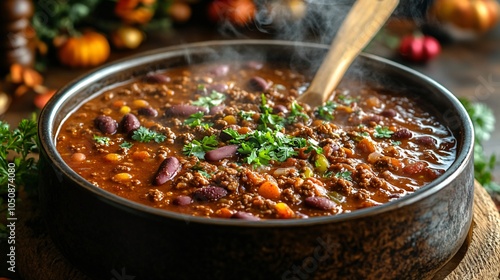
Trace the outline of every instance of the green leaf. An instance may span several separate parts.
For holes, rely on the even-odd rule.
[[[109,137],[94,135],[93,138],[94,141],[96,141],[96,143],[100,145],[109,146],[110,142],[110,138]]]
[[[391,138],[391,137],[394,132],[389,129],[390,128],[386,126],[382,126],[378,125],[376,127],[375,125],[375,130],[373,134],[374,137],[379,138]]]
[[[218,142],[215,135],[210,135],[212,136],[205,136],[201,141],[195,140],[187,144],[183,147],[183,153],[188,156],[195,156],[200,159],[204,159],[205,153],[208,151],[216,149],[218,146]]]
[[[338,105],[338,104],[332,101],[327,101],[324,105],[317,107],[315,112],[318,117],[325,120],[333,120],[334,118],[333,114]]]
[[[203,96],[198,99],[198,100],[190,102],[194,105],[198,106],[211,108],[212,107],[217,106],[223,103],[226,98],[226,96],[222,93],[213,90],[211,94],[208,96]]]
[[[156,143],[160,143],[166,140],[166,136],[158,132],[151,130],[148,129],[142,126],[133,132],[132,139],[141,142],[146,142],[146,143],[154,140]]]

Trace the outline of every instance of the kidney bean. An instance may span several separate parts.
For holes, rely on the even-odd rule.
[[[312,197],[307,197],[304,201],[307,206],[318,209],[323,210],[330,210],[335,208],[336,207],[336,203],[329,199],[325,197],[322,197],[314,196]]]
[[[210,109],[210,113],[211,115],[215,115],[215,114],[223,112],[223,111],[225,107],[225,105],[217,105],[219,106],[215,106],[211,108]]]
[[[416,142],[420,144],[428,147],[432,147],[436,145],[437,143],[437,141],[433,138],[430,136],[420,136],[415,139],[415,143]]]
[[[238,148],[238,145],[228,145],[206,152],[205,157],[206,160],[211,161],[217,161],[225,158],[229,158],[235,155]]]
[[[258,61],[249,61],[244,64],[244,66],[245,68],[250,69],[258,70],[262,68],[263,67],[263,63]]]
[[[393,109],[388,109],[381,112],[381,114],[382,116],[390,118],[394,118],[397,114],[397,112]]]
[[[118,124],[114,119],[109,116],[101,115],[94,119],[94,124],[102,133],[109,134],[114,134],[116,133],[118,128]]]
[[[248,87],[253,90],[258,91],[263,91],[267,90],[270,86],[270,84],[263,78],[258,76],[254,76],[256,77],[251,78],[248,83]]]
[[[146,108],[141,108],[138,110],[138,114],[141,115],[150,117],[154,117],[158,116],[158,114],[157,110],[151,107],[144,107]]]
[[[179,195],[173,200],[173,204],[176,205],[183,206],[191,204],[193,200],[192,199],[191,197],[184,195]]]
[[[209,73],[213,75],[218,77],[227,75],[227,74],[229,71],[229,65],[221,64],[216,66],[211,69],[210,69]]]
[[[371,115],[364,117],[362,121],[365,124],[370,124],[371,122],[378,123],[382,121],[382,116],[376,115]]]
[[[229,87],[225,84],[219,83],[215,84],[212,84],[207,86],[208,94],[212,93],[212,91],[216,91],[220,93],[225,93],[228,88]]]
[[[286,113],[284,114],[288,113],[288,108],[286,106],[279,104],[273,107],[273,113],[275,114],[282,113]]]
[[[235,219],[250,220],[260,220],[260,218],[255,216],[251,214],[246,212],[239,211],[235,213],[231,216],[231,219]]]
[[[155,73],[149,73],[145,75],[142,80],[147,83],[154,83],[158,84],[163,83],[167,83],[171,81],[171,78],[167,76],[161,74]]]
[[[393,133],[393,137],[397,138],[398,139],[408,139],[412,137],[413,135],[411,131],[409,129],[405,128],[402,128]]]
[[[133,114],[129,113],[124,116],[121,121],[120,124],[122,131],[127,134],[131,133],[136,130],[140,127],[140,122],[137,117]]]
[[[186,117],[199,112],[202,112],[206,114],[209,113],[209,112],[208,108],[204,107],[185,104],[181,104],[177,105],[174,105],[168,108],[167,107],[166,114],[168,116],[182,116]]]
[[[174,157],[167,157],[160,165],[158,170],[153,180],[153,185],[158,186],[163,184],[172,179],[174,178],[177,173],[180,169],[181,165],[178,159]]]
[[[215,186],[206,186],[208,187],[204,187],[197,189],[193,192],[193,196],[196,200],[205,201],[216,201],[221,198],[227,195],[227,190],[221,187]]]

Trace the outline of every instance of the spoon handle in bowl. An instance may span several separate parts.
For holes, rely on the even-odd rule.
[[[298,101],[306,103],[313,107],[321,106],[331,95],[334,90],[341,80],[348,68],[361,51],[370,41],[385,23],[396,7],[400,0],[357,0],[346,17],[320,67],[306,92],[298,97]]]

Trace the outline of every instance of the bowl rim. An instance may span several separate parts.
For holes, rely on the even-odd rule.
[[[54,168],[60,173],[76,183],[81,188],[109,204],[127,211],[134,211],[136,214],[159,219],[173,219],[190,223],[208,224],[224,226],[265,227],[288,227],[317,225],[329,223],[338,223],[348,220],[364,218],[398,209],[426,198],[439,191],[448,185],[460,174],[464,171],[467,161],[471,160],[474,141],[472,123],[465,109],[458,99],[447,89],[431,78],[419,72],[401,64],[373,54],[361,53],[360,56],[366,59],[392,67],[412,76],[443,94],[454,106],[463,125],[464,134],[459,136],[464,140],[461,151],[457,150],[456,158],[443,175],[411,194],[383,204],[336,215],[315,217],[304,219],[266,219],[255,221],[251,221],[235,219],[199,217],[167,210],[154,208],[122,197],[95,186],[86,180],[70,168],[62,159],[55,147],[55,138],[59,128],[53,127],[58,110],[80,90],[90,85],[93,81],[113,74],[125,68],[138,66],[153,60],[162,58],[167,53],[189,54],[193,50],[217,47],[244,46],[278,46],[283,45],[322,49],[328,49],[328,45],[306,42],[260,39],[241,39],[237,40],[225,40],[205,41],[166,47],[143,52],[108,63],[78,77],[60,89],[49,101],[40,113],[38,131],[42,153]]]

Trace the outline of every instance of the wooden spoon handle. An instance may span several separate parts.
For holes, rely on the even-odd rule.
[[[348,68],[361,51],[381,28],[387,20],[398,4],[399,0],[358,0],[353,6],[339,30],[323,62],[306,92],[297,98],[300,101],[306,103],[313,107],[321,106],[328,98],[341,80]]]

